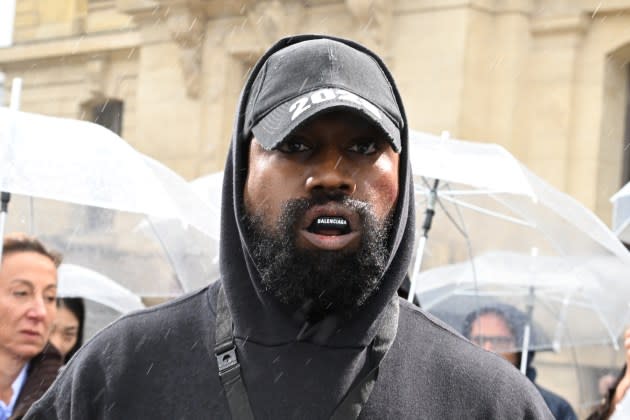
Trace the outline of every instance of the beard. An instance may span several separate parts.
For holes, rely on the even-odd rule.
[[[388,241],[392,215],[379,222],[368,204],[343,195],[290,200],[283,204],[281,215],[273,228],[266,227],[262,215],[247,214],[244,222],[252,257],[259,271],[263,289],[291,309],[303,312],[300,317],[310,322],[317,321],[330,314],[351,318],[378,288],[389,257]],[[359,215],[362,229],[359,247],[355,250],[337,251],[301,249],[296,246],[298,226],[306,211],[313,206],[332,201],[338,203]]]

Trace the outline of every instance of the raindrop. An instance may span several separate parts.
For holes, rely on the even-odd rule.
[[[188,29],[188,31],[191,31],[193,27],[196,23],[197,21],[197,17],[195,17],[192,21]]]
[[[148,369],[146,373],[146,375],[148,375],[152,369],[152,368],[154,364],[155,363],[151,363],[151,364]]]
[[[75,43],[71,52],[72,55],[76,54],[76,53],[78,50],[80,44],[84,37],[85,36],[81,36]]]
[[[135,47],[133,47],[130,51],[127,57],[128,59],[132,57],[131,56],[134,54],[135,50]]]
[[[601,2],[599,2],[597,6],[594,10],[591,16],[592,20],[598,12],[601,6]]]
[[[280,359],[280,356],[278,356],[272,361],[272,365],[273,364],[277,363]]]
[[[342,157],[343,156],[340,156],[337,161],[334,167],[334,169],[337,169],[340,163],[341,163]]]
[[[274,379],[274,383],[277,383],[279,379],[283,376],[284,372],[280,372]]]

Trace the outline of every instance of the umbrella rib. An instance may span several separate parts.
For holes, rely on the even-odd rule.
[[[183,292],[186,292],[186,288],[177,272],[176,265],[173,260],[168,249],[160,236],[155,228],[153,223],[149,218],[148,222],[156,238],[159,242],[169,261],[169,262],[173,268],[174,274],[180,287]]]
[[[448,196],[441,197],[445,200],[458,205],[478,212],[482,214],[500,219],[527,227],[534,228],[535,226],[531,223],[525,220],[520,219],[513,217],[494,211],[490,210],[468,203],[462,201]]]

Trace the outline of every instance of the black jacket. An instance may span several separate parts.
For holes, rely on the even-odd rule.
[[[320,36],[305,35],[281,39],[255,66],[242,94],[231,146],[225,169],[222,206],[221,279],[210,287],[161,306],[128,316],[104,330],[79,351],[54,386],[33,409],[29,418],[170,418],[229,418],[228,406],[218,375],[214,347],[215,322],[218,290],[223,286],[232,318],[237,350],[248,398],[257,419],[297,418],[327,419],[351,388],[375,366],[372,350],[376,346],[388,351],[378,370],[377,380],[366,404],[361,407],[360,419],[477,418],[534,419],[551,417],[542,399],[531,383],[498,357],[477,348],[439,322],[398,298],[396,292],[406,274],[414,241],[413,187],[407,152],[407,127],[403,129],[398,201],[395,211],[395,226],[389,242],[390,256],[378,290],[366,303],[359,314],[346,322],[330,316],[307,328],[286,313],[285,308],[261,288],[257,269],[249,255],[249,245],[243,234],[243,188],[246,181],[249,143],[244,134],[244,111],[253,78],[271,53],[292,44]],[[394,87],[393,79],[379,58],[374,56]],[[360,46],[347,41],[340,41],[371,54]],[[402,105],[398,92],[394,90],[401,109]]]
[[[29,362],[29,366],[27,372],[27,376],[20,393],[16,401],[11,420],[21,419],[26,413],[32,404],[41,397],[54,381],[62,365],[63,361],[61,356],[57,349],[49,343],[45,346],[43,350]]]

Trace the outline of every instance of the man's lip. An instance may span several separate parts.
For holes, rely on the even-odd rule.
[[[27,335],[31,337],[37,337],[41,336],[41,333],[37,331],[33,330],[28,330],[28,329],[26,330],[21,330],[20,333]]]
[[[333,203],[323,205],[316,205],[307,210],[302,220],[301,229],[306,230],[318,217],[325,216],[332,216],[341,217],[347,220],[349,224],[351,232],[357,231],[360,224],[359,221],[359,217],[357,213],[339,204]],[[342,234],[337,236],[343,236]]]
[[[308,244],[317,249],[328,250],[330,251],[341,250],[348,247],[359,238],[359,232],[355,231],[341,235],[323,235],[310,232],[302,228],[299,233],[306,241]]]

